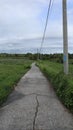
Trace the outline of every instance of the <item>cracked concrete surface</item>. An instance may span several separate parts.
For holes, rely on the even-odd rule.
[[[7,101],[0,110],[0,130],[73,130],[73,116],[60,102],[56,96],[51,86],[47,80],[36,66],[33,63],[32,67],[28,73],[24,76],[22,78],[18,84],[14,91],[9,97]]]
[[[33,122],[33,130],[35,130],[35,125],[38,112],[38,110],[39,104],[38,99],[36,94],[36,100],[37,104],[35,114]]]

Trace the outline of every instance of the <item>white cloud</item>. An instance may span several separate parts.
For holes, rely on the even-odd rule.
[[[49,2],[48,0],[16,0],[0,0],[0,37],[1,39],[5,38],[4,39],[21,38],[30,38],[39,37],[43,35],[43,33],[45,22],[47,10]],[[47,30],[46,35],[49,36],[62,36],[62,0],[55,0],[53,5],[52,10],[50,14],[50,18],[49,18]],[[69,35],[72,35],[72,29],[73,25],[71,21],[72,21],[72,19],[73,9],[69,7],[68,11],[69,23]],[[71,5],[73,2],[69,0],[68,1],[68,7],[69,5],[69,1]]]

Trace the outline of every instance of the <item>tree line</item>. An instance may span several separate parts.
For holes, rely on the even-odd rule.
[[[2,57],[7,58],[22,58],[32,60],[49,60],[55,62],[63,63],[63,54],[56,54],[58,53],[54,54],[39,54],[35,53],[35,54],[30,53],[24,54],[11,54],[5,53],[1,53],[0,56],[0,58],[4,58]],[[69,55],[69,58],[72,62],[73,58],[73,54],[67,54]]]

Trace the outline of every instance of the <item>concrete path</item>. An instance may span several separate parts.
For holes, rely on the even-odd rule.
[[[52,88],[47,80],[36,66],[33,64],[31,69],[20,81],[15,89],[15,90],[9,97],[7,101],[4,105],[0,110],[0,130],[73,130],[73,117],[68,111],[60,102],[57,98]]]

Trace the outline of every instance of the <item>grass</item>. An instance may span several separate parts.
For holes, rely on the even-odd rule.
[[[15,59],[11,58],[13,59],[9,58],[0,58],[0,104],[1,106],[3,102],[6,101],[6,100],[8,96],[12,91],[14,89],[14,85],[16,85],[16,84],[19,80],[29,69],[32,62],[28,60],[20,59]]]
[[[69,75],[65,75],[63,72],[63,64],[58,63],[54,62],[44,61],[40,61],[37,63],[40,68],[47,77],[51,82],[53,85],[57,95],[58,95],[59,98],[68,109],[73,113],[73,65],[70,65],[69,68],[70,71]]]

